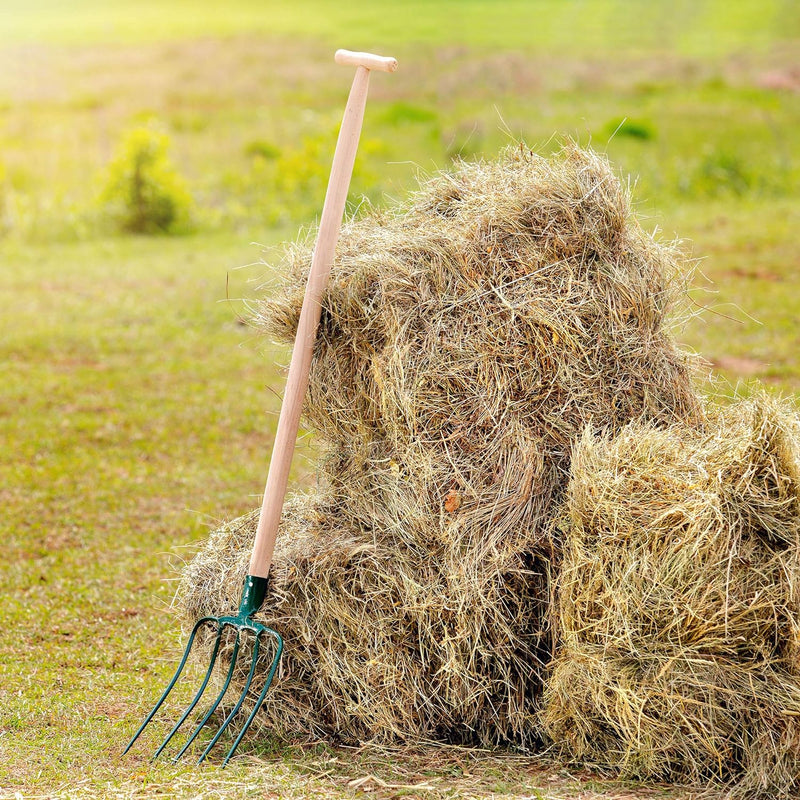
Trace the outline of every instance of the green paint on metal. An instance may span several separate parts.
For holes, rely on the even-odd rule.
[[[236,638],[225,680],[217,696],[172,761],[180,759],[211,718],[230,687],[242,642],[243,634],[253,635],[253,646],[248,676],[243,689],[232,710],[226,717],[199,758],[198,764],[205,759],[237,714],[244,703],[252,683],[261,650],[262,635],[273,640],[274,646],[271,665],[264,684],[248,717],[222,763],[223,768],[235,752],[262,704],[273,679],[283,651],[283,639],[277,631],[254,620],[253,616],[260,608],[267,594],[269,582],[268,578],[246,575],[239,608],[237,615],[209,616],[201,618],[194,626],[180,662],[167,687],[132,738],[123,752],[127,752],[159,710],[178,681],[186,665],[199,629],[205,625],[217,630],[209,664],[200,687],[190,703],[154,754],[153,760],[162,753],[200,701],[210,681],[217,659],[223,634],[227,628],[236,633]]]

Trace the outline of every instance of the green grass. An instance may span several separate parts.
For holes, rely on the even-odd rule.
[[[103,14],[90,2],[74,4],[72,13],[6,15],[6,25],[37,24],[35,44],[0,47],[0,228],[18,238],[66,240],[113,233],[101,196],[118,146],[132,130],[154,122],[172,139],[170,156],[196,199],[196,228],[259,235],[265,226],[296,224],[317,211],[350,74],[331,62],[334,42],[394,51],[402,65],[396,75],[375,75],[353,186],[353,197],[404,196],[418,171],[447,167],[452,157],[491,154],[514,138],[552,149],[554,131],[605,150],[621,169],[639,176],[639,196],[660,206],[725,195],[752,198],[796,196],[799,184],[800,94],[774,87],[794,79],[791,37],[796,29],[787,4],[765,4],[757,18],[747,15],[748,3],[681,5],[655,4],[594,3],[459,3],[431,3],[425,13],[412,6],[372,6],[348,36],[342,17],[311,3],[304,15],[284,4],[269,14],[258,4],[238,3],[222,12],[198,3],[196,14],[180,14],[180,3],[150,21],[148,5],[105,4]],[[668,35],[667,17],[690,13],[693,23],[677,28],[697,37],[708,23],[707,50],[694,55]],[[411,20],[408,30],[379,43],[359,34],[401,13]],[[479,37],[496,26],[525,37],[498,50],[480,44]],[[342,32],[329,40],[299,39],[291,26],[306,23],[311,37],[314,25],[342,25]],[[61,26],[76,27],[85,13],[106,35],[94,35],[87,21],[80,43],[56,36]],[[616,38],[635,24],[644,37],[640,50],[625,46]],[[222,13],[233,27],[241,16],[269,18],[269,35],[256,23],[232,29],[219,20]],[[734,26],[740,39],[719,55],[713,47]],[[433,25],[438,36],[419,45],[415,25]],[[116,36],[125,19],[140,39]],[[648,136],[626,136],[626,118]],[[569,48],[548,33],[549,28],[570,39]],[[51,27],[57,43],[45,43]],[[155,37],[163,24],[170,36]]]
[[[769,76],[791,78],[800,25],[791,3],[506,2],[377,3],[344,12],[331,4],[195,3],[59,3],[6,3],[0,11],[0,309],[0,498],[2,630],[0,642],[0,797],[66,797],[477,796],[623,797],[636,791],[587,773],[568,774],[544,760],[442,749],[404,754],[248,743],[228,770],[148,764],[144,746],[123,759],[118,753],[175,662],[182,636],[169,609],[177,566],[216,522],[254,507],[261,492],[283,378],[274,363],[286,360],[237,321],[260,283],[273,279],[253,239],[270,245],[293,236],[318,210],[350,74],[330,61],[334,46],[371,47],[399,56],[398,74],[374,76],[351,199],[403,198],[418,172],[447,166],[454,155],[487,156],[518,136],[544,151],[555,148],[554,131],[594,143],[637,180],[635,197],[649,224],[691,241],[699,269],[692,297],[709,311],[691,321],[679,337],[715,365],[716,391],[726,395],[756,379],[787,393],[800,392],[800,363],[796,351],[800,205],[800,92],[771,87]],[[172,158],[196,199],[194,235],[148,238],[116,235],[97,199],[115,148],[126,131],[153,117],[170,133]],[[292,481],[311,481],[313,447],[304,443]]]
[[[117,0],[112,4],[97,0],[83,0],[66,5],[62,0],[7,0],[0,15],[0,37],[7,41],[27,40],[78,43],[108,41],[136,42],[250,33],[316,39],[329,45],[344,46],[347,39],[355,49],[447,43],[506,50],[517,48],[570,55],[669,52],[705,58],[731,54],[743,49],[766,52],[778,41],[790,41],[800,35],[800,14],[792,3],[775,0],[752,0],[658,3],[641,0],[597,0],[564,2],[560,0],[507,0],[498,4],[481,0],[412,0],[402,3],[379,0],[346,6],[326,0],[304,0],[299,7],[272,0],[237,0],[221,5],[210,0],[171,0],[168,6],[156,0]]]

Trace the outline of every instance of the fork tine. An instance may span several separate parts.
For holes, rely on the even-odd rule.
[[[209,682],[219,651],[223,628],[220,624],[216,637],[208,668],[201,685],[191,702],[170,732],[152,756],[152,760],[157,759],[185,721],[200,700]]]
[[[265,684],[258,698],[245,723],[223,761],[221,767],[224,768],[235,752],[239,744],[249,728],[262,704],[269,689],[278,665],[280,661],[283,649],[283,640],[278,632],[270,628],[265,628],[264,631],[275,638],[276,642],[276,648],[271,667],[266,679]],[[251,667],[251,677],[255,662],[255,658]]]
[[[188,659],[191,648],[196,636],[197,632],[202,625],[210,621],[214,622],[216,618],[206,617],[202,617],[195,625],[192,630],[181,660],[167,687],[132,738],[124,750],[123,755],[127,753],[145,728],[153,718],[173,688],[181,674]]]
[[[233,709],[228,715],[202,754],[197,763],[202,763],[240,709],[245,699],[253,678],[258,658],[260,643],[260,630],[256,633],[249,673],[243,690]]]
[[[230,661],[230,665],[222,688],[218,694],[215,700],[196,727],[181,749],[172,759],[173,763],[178,761],[190,746],[205,725],[211,717],[222,700],[228,689],[234,672],[240,646],[241,629],[237,628],[236,639]],[[220,630],[221,634],[223,625]]]

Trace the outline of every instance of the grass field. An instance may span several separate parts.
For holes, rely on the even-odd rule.
[[[705,310],[678,333],[681,340],[704,355],[717,376],[707,389],[726,395],[756,379],[790,395],[800,392],[798,345],[800,270],[800,14],[791,2],[489,2],[373,3],[341,13],[330,3],[183,2],[55,2],[13,2],[0,9],[0,309],[0,498],[2,630],[0,639],[0,797],[575,797],[698,796],[689,790],[630,786],[526,756],[445,749],[398,753],[248,743],[227,770],[147,763],[147,746],[122,759],[119,751],[168,676],[182,637],[169,610],[177,565],[216,522],[251,509],[261,491],[283,379],[276,365],[286,357],[239,323],[248,298],[275,275],[259,260],[277,260],[276,243],[293,238],[318,210],[350,73],[332,64],[332,50],[339,45],[390,52],[402,62],[396,76],[375,75],[351,198],[381,202],[404,197],[418,173],[448,166],[453,156],[478,157],[519,138],[546,153],[565,134],[603,150],[635,183],[637,206],[650,225],[683,238],[698,266],[692,297]],[[178,237],[119,234],[99,197],[124,134],[144,124],[169,135],[171,160],[194,197],[190,233]],[[311,443],[304,442],[293,480],[312,480]]]

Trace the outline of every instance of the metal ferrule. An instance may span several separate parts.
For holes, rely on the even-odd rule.
[[[241,603],[239,609],[239,614],[244,616],[249,617],[256,613],[262,605],[266,596],[268,590],[269,578],[247,575],[244,581]]]

